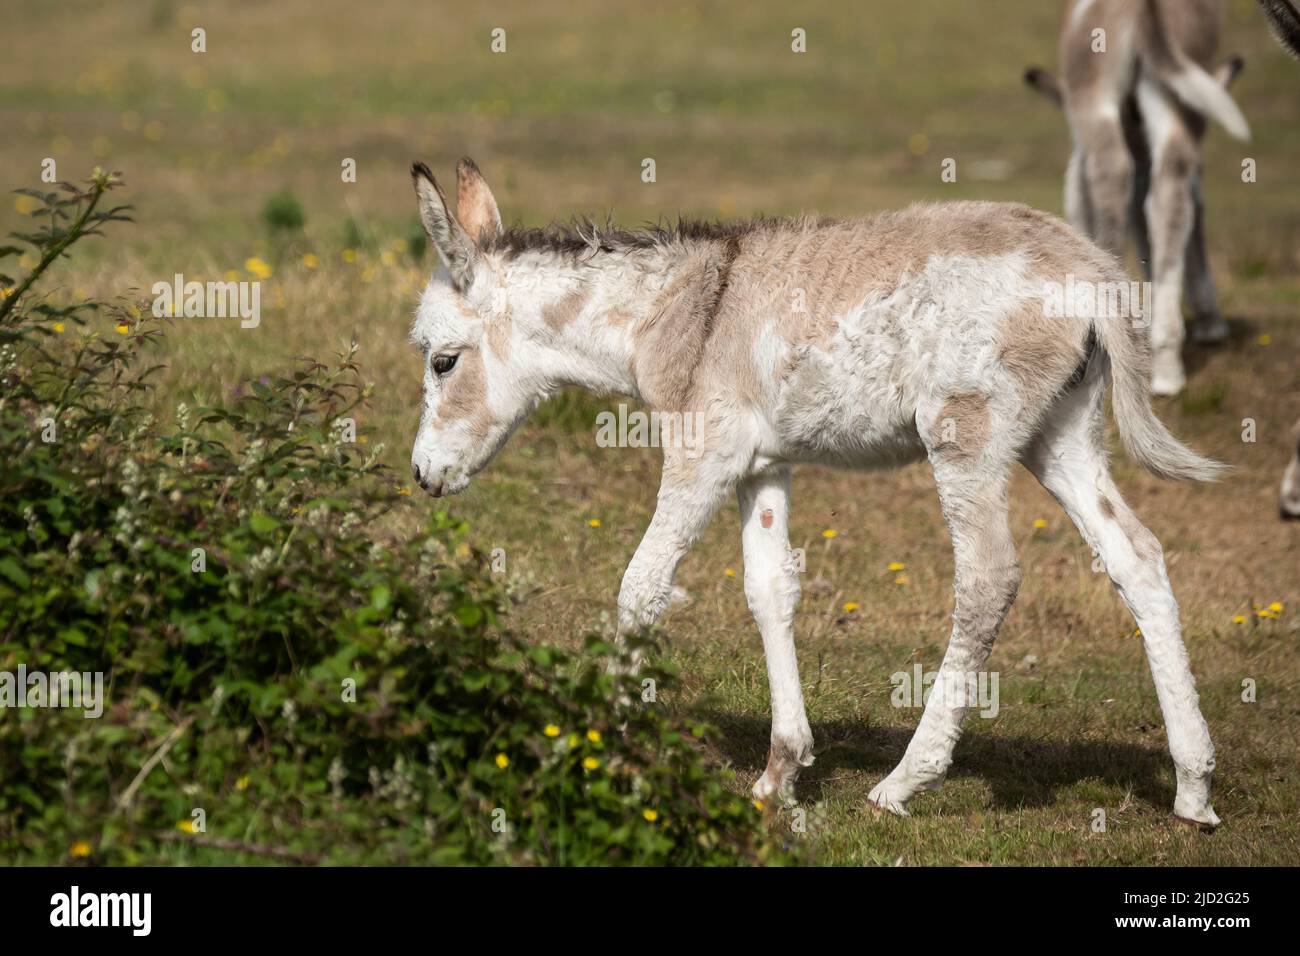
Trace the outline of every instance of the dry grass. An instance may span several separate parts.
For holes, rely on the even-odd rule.
[[[32,183],[44,155],[56,155],[67,177],[100,160],[126,172],[142,224],[97,251],[58,294],[118,292],[171,277],[216,278],[254,254],[274,262],[259,330],[220,320],[178,320],[170,339],[159,407],[210,400],[300,354],[329,355],[357,337],[377,398],[363,425],[403,476],[416,417],[419,366],[404,337],[421,271],[393,245],[414,218],[405,169],[419,155],[445,174],[461,151],[476,154],[508,214],[531,221],[614,208],[626,223],[680,211],[716,215],[800,210],[850,215],[926,197],[1019,199],[1057,210],[1066,148],[1063,119],[1018,85],[1022,63],[1053,61],[1054,5],[997,2],[881,4],[871,17],[828,3],[793,15],[781,4],[678,3],[663,9],[581,1],[561,17],[521,0],[481,9],[374,0],[361,16],[340,2],[144,4],[130,14],[94,3],[23,4],[24,42],[0,63],[0,161],[8,188]],[[1239,182],[1241,151],[1214,132],[1206,150],[1212,257],[1235,338],[1225,348],[1193,351],[1190,394],[1159,409],[1176,433],[1237,469],[1215,487],[1161,484],[1116,455],[1118,479],[1130,503],[1164,543],[1220,765],[1215,804],[1226,825],[1211,836],[1172,823],[1173,778],[1158,707],[1133,624],[1066,517],[1026,474],[1018,475],[1012,515],[1026,580],[989,665],[1001,673],[1001,714],[971,722],[945,789],[917,799],[912,820],[879,819],[864,806],[867,792],[900,756],[918,713],[890,707],[890,673],[940,661],[951,611],[951,555],[929,472],[920,466],[882,475],[798,470],[792,535],[809,553],[798,648],[819,757],[801,786],[810,838],[825,862],[1293,864],[1300,860],[1299,527],[1276,521],[1275,495],[1300,397],[1300,194],[1290,181],[1300,148],[1294,69],[1272,45],[1251,3],[1233,0],[1229,45],[1250,61],[1236,94],[1255,126],[1259,184]],[[470,521],[482,549],[504,548],[519,600],[512,625],[540,639],[568,643],[608,624],[620,575],[653,508],[657,453],[594,447],[594,404],[569,401],[524,429],[468,491],[445,506]],[[662,639],[683,680],[667,704],[705,715],[724,729],[718,756],[752,780],[766,759],[767,689],[760,644],[743,599],[737,518],[728,509],[684,564],[680,580],[693,599],[667,618]],[[304,202],[308,231],[288,244],[271,241],[256,216],[267,196],[288,184]],[[84,66],[68,74],[50,60],[69,15],[96,41]],[[342,221],[352,215],[375,239],[352,263],[342,260]],[[811,52],[801,59],[786,53],[791,26],[807,27]],[[495,59],[486,51],[489,29],[507,26],[511,52]],[[943,186],[936,173],[942,156],[959,158],[959,183]],[[190,24],[207,26],[209,54],[188,53]],[[341,185],[337,169],[342,156],[359,158],[359,182]],[[640,157],[657,157],[659,183],[640,184]],[[1095,807],[1107,809],[1108,832],[1089,831]],[[413,497],[405,521],[416,522],[431,503]],[[1275,621],[1253,615],[1274,600],[1286,606]],[[1258,682],[1258,702],[1242,703],[1242,680]],[[1244,418],[1257,422],[1258,442],[1240,440]]]

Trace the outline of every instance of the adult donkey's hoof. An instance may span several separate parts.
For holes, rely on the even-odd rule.
[[[1185,387],[1186,379],[1180,355],[1177,350],[1163,350],[1153,353],[1152,362],[1151,393],[1156,396],[1169,397],[1178,395]]]
[[[1213,316],[1208,318],[1196,320],[1190,326],[1190,339],[1197,344],[1218,344],[1228,340],[1231,331],[1227,322],[1220,316]]]

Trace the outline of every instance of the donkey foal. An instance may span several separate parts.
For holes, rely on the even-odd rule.
[[[736,493],[741,513],[746,595],[761,632],[767,661],[773,720],[769,761],[753,792],[790,799],[798,772],[814,760],[796,660],[793,621],[800,589],[787,538],[791,464],[804,461],[863,469],[930,460],[957,559],[951,641],[917,729],[899,765],[870,793],[873,804],[902,815],[915,793],[939,786],[951,762],[968,702],[965,690],[984,665],[1021,580],[1006,511],[1009,470],[1021,460],[1061,503],[1095,550],[1142,630],[1177,772],[1176,815],[1207,825],[1218,823],[1208,797],[1215,755],[1200,711],[1160,545],[1125,504],[1109,473],[1103,443],[1103,399],[1112,373],[1119,430],[1135,459],[1166,478],[1209,480],[1220,468],[1177,443],[1153,415],[1147,398],[1148,350],[1144,332],[1123,316],[1061,310],[1060,288],[1127,284],[1116,261],[1056,218],[1019,205],[964,203],[920,205],[862,220],[765,220],[729,225],[684,224],[637,233],[603,232],[589,225],[547,230],[503,229],[495,200],[476,166],[466,159],[459,166],[456,216],[426,166],[413,167],[420,216],[446,268],[424,290],[411,336],[425,354],[424,409],[411,460],[416,480],[434,496],[462,491],[530,411],[562,385],[629,394],[656,411],[701,416],[700,441],[666,449],[655,514],[622,579],[618,631],[624,637],[652,626],[669,603],[675,569],[728,494]]]

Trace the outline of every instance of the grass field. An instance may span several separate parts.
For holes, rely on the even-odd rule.
[[[1057,212],[1068,143],[1063,116],[1020,84],[1024,64],[1054,64],[1058,5],[1035,0],[887,3],[567,3],[418,4],[381,0],[94,3],[9,0],[10,42],[0,63],[0,187],[34,186],[47,156],[63,178],[82,178],[95,163],[123,171],[139,225],[92,245],[55,297],[143,289],[178,272],[202,280],[266,265],[262,325],[245,331],[233,320],[177,319],[166,347],[158,411],[213,399],[301,354],[329,355],[355,337],[376,396],[364,426],[399,476],[406,476],[419,399],[419,356],[404,343],[416,293],[432,261],[414,256],[409,162],[422,157],[443,177],[462,153],[475,156],[507,216],[533,225],[579,212],[612,213],[625,225],[683,213],[715,217],[802,211],[852,216],[934,197],[1020,200]],[[1163,542],[1205,711],[1219,755],[1215,805],[1225,824],[1212,835],[1173,823],[1173,780],[1159,708],[1133,623],[1066,517],[1025,472],[1016,477],[1012,518],[1026,579],[989,665],[1000,673],[1001,711],[994,720],[971,719],[946,787],[916,800],[911,819],[879,818],[865,796],[900,757],[920,711],[891,707],[891,673],[938,665],[948,633],[953,558],[926,466],[869,475],[798,469],[791,541],[809,556],[797,641],[818,759],[799,786],[815,858],[825,863],[1166,864],[1271,865],[1300,863],[1300,525],[1278,522],[1275,497],[1300,401],[1300,72],[1273,43],[1253,2],[1232,0],[1224,53],[1242,52],[1248,68],[1233,91],[1256,132],[1248,146],[1211,131],[1204,156],[1211,259],[1234,336],[1225,347],[1189,351],[1190,390],[1158,408],[1177,435],[1237,468],[1217,487],[1160,483],[1116,453],[1117,478],[1129,502]],[[586,632],[609,627],[621,572],[652,512],[659,456],[652,450],[596,448],[594,413],[614,403],[565,396],[544,408],[465,494],[440,504],[468,520],[482,549],[503,548],[517,601],[512,626],[537,638],[575,646]],[[761,646],[743,598],[738,520],[725,510],[678,576],[691,599],[667,616],[661,640],[683,683],[667,702],[722,727],[717,757],[751,783],[765,764],[769,707]],[[307,215],[302,232],[274,237],[259,216],[266,199],[288,187]],[[399,534],[435,503],[413,495]],[[0,227],[15,228],[24,205],[5,200]],[[1242,158],[1258,161],[1258,183],[1241,182]],[[808,53],[790,52],[793,28],[807,30]],[[957,159],[958,182],[941,183],[940,162]],[[192,28],[205,28],[207,53],[191,53]],[[492,29],[506,29],[506,53],[491,53]],[[643,158],[656,159],[657,182],[641,182]],[[341,162],[356,159],[356,183],[341,182]],[[1092,832],[1094,809],[1106,810],[1107,831]],[[1254,421],[1257,441],[1243,441],[1244,419]],[[1245,680],[1258,686],[1255,702],[1242,701]]]

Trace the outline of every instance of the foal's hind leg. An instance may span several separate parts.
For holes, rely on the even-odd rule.
[[[1125,504],[1111,478],[1101,444],[1104,383],[1092,371],[1084,384],[1059,401],[1048,424],[1025,455],[1025,464],[1064,507],[1088,543],[1099,554],[1114,585],[1140,627],[1164,719],[1177,776],[1176,816],[1213,827],[1219,821],[1210,804],[1209,791],[1215,760],[1207,726],[1200,711],[1194,683],[1180,630],[1178,607],[1169,582],[1159,542]]]
[[[905,816],[907,803],[918,791],[938,788],[948,770],[966,711],[973,702],[969,694],[988,658],[1000,625],[1015,599],[1021,577],[1007,518],[1007,465],[974,455],[951,454],[952,447],[932,445],[931,456],[943,510],[953,540],[955,560],[955,605],[950,642],[918,726],[899,765],[869,793],[872,804]]]
[[[772,715],[771,743],[767,768],[752,790],[760,800],[776,796],[787,802],[793,800],[794,782],[801,768],[813,763],[813,741],[804,706],[796,658],[793,622],[800,591],[797,573],[788,546],[788,513],[790,489],[789,469],[776,468],[742,481],[737,488],[742,529],[745,595],[763,638],[769,680]]]

